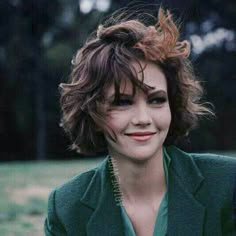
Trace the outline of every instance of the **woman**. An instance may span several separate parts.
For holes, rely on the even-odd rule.
[[[100,166],[79,175],[53,191],[49,197],[48,214],[45,224],[45,235],[61,235],[116,236],[187,235],[197,236],[204,235],[236,235],[233,220],[233,190],[236,161],[232,158],[206,154],[188,154],[175,147],[177,141],[188,134],[191,129],[195,127],[200,117],[214,114],[200,101],[203,89],[192,73],[191,64],[187,58],[190,52],[190,47],[187,41],[178,42],[179,32],[169,12],[165,12],[160,8],[156,25],[147,26],[138,19],[131,20],[125,19],[117,21],[112,19],[102,26],[98,27],[97,34],[90,38],[78,52],[73,62],[73,69],[69,83],[61,85],[62,91],[61,103],[63,114],[62,124],[73,143],[72,147],[81,153],[96,153],[107,150],[109,154]]]

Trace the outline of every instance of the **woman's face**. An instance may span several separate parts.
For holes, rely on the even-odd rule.
[[[155,88],[152,89],[146,94],[141,90],[137,88],[135,96],[132,96],[132,84],[129,82],[122,82],[120,89],[120,100],[117,104],[113,104],[115,91],[113,85],[108,89],[106,97],[107,101],[107,114],[106,121],[115,133],[117,138],[115,142],[105,132],[105,137],[107,141],[109,153],[114,157],[121,158],[129,158],[138,161],[138,160],[142,161],[160,155],[162,147],[167,135],[171,120],[171,114],[168,100],[167,85],[166,79],[163,73],[155,63],[148,62],[144,72],[144,83]],[[135,64],[134,65],[137,71],[140,71],[139,65]],[[142,77],[142,72],[138,73],[139,79]]]

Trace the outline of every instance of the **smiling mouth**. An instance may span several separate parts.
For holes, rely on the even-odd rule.
[[[127,136],[136,141],[146,141],[152,138],[153,135],[155,135],[154,131],[153,133],[148,132],[144,133],[139,132],[141,133],[136,133],[126,134]]]

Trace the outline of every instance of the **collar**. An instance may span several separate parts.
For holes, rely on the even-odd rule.
[[[121,214],[120,205],[116,202],[115,197],[113,193],[112,185],[110,176],[111,176],[109,165],[109,155],[105,159],[96,170],[95,174],[90,182],[90,183],[82,198],[80,199],[82,203],[94,209],[94,211],[89,220],[87,226],[87,236],[100,236],[102,231],[102,235],[110,235],[117,236],[124,235],[124,228],[122,219]]]
[[[184,152],[173,146],[166,147],[166,151],[171,159],[169,170],[168,201],[168,235],[186,235],[199,236],[203,234],[202,230],[205,212],[205,208],[196,200],[194,195],[196,194],[204,180],[203,176],[190,154]],[[98,236],[102,234],[117,236],[124,235],[124,228],[121,213],[120,205],[116,201],[112,189],[112,185],[109,170],[109,157],[106,157],[105,159],[96,170],[95,174],[88,185],[87,189],[80,200],[81,202],[94,210],[87,225],[87,236]]]
[[[170,168],[171,168],[170,174],[171,173],[177,177],[181,183],[186,189],[189,192],[193,194],[196,193],[196,192],[204,179],[203,175],[190,154],[183,151],[174,146],[166,146],[166,151],[172,163]]]

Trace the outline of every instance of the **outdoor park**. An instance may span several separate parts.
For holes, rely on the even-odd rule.
[[[48,196],[52,189],[74,176],[98,165],[102,160],[102,152],[99,157],[91,156],[81,156],[69,149],[70,141],[59,125],[61,114],[59,103],[60,96],[58,85],[69,77],[72,57],[101,20],[115,10],[127,5],[131,1],[123,0],[62,0],[48,1],[5,0],[0,3],[0,125],[0,236],[40,236],[44,235],[43,226],[46,215]],[[191,0],[165,1],[151,0],[132,4],[147,10],[152,13],[155,5],[162,5],[175,13],[178,17],[184,36],[191,42],[192,52],[190,58],[195,67],[197,76],[201,79],[205,89],[205,98],[213,104],[216,117],[211,120],[204,120],[197,129],[192,131],[189,136],[181,145],[184,150],[192,152],[211,152],[236,157],[236,99],[235,95],[236,81],[235,55],[236,51],[236,2],[232,0],[225,2],[212,0],[208,1]]]
[[[24,162],[5,163],[0,165],[0,187],[1,185],[0,194],[1,197],[0,202],[0,236],[44,236],[43,229],[44,221],[46,216],[48,195],[55,186],[59,186],[67,180],[77,175],[98,165],[102,162],[103,158],[91,159],[86,160],[54,161],[43,161],[36,164],[32,161]],[[232,153],[224,152],[222,154],[228,155],[236,157],[236,152]]]
[[[0,193],[1,198],[0,201],[0,236],[27,236],[25,235],[33,236],[43,236],[43,226],[46,215],[48,195],[54,187],[64,182],[70,178],[95,166],[102,161],[99,159],[90,159],[88,160],[79,160],[77,161],[73,160],[65,162],[63,161],[43,161],[36,164],[32,161],[21,163],[20,162],[14,163],[5,163],[0,166],[0,184],[1,188]]]

